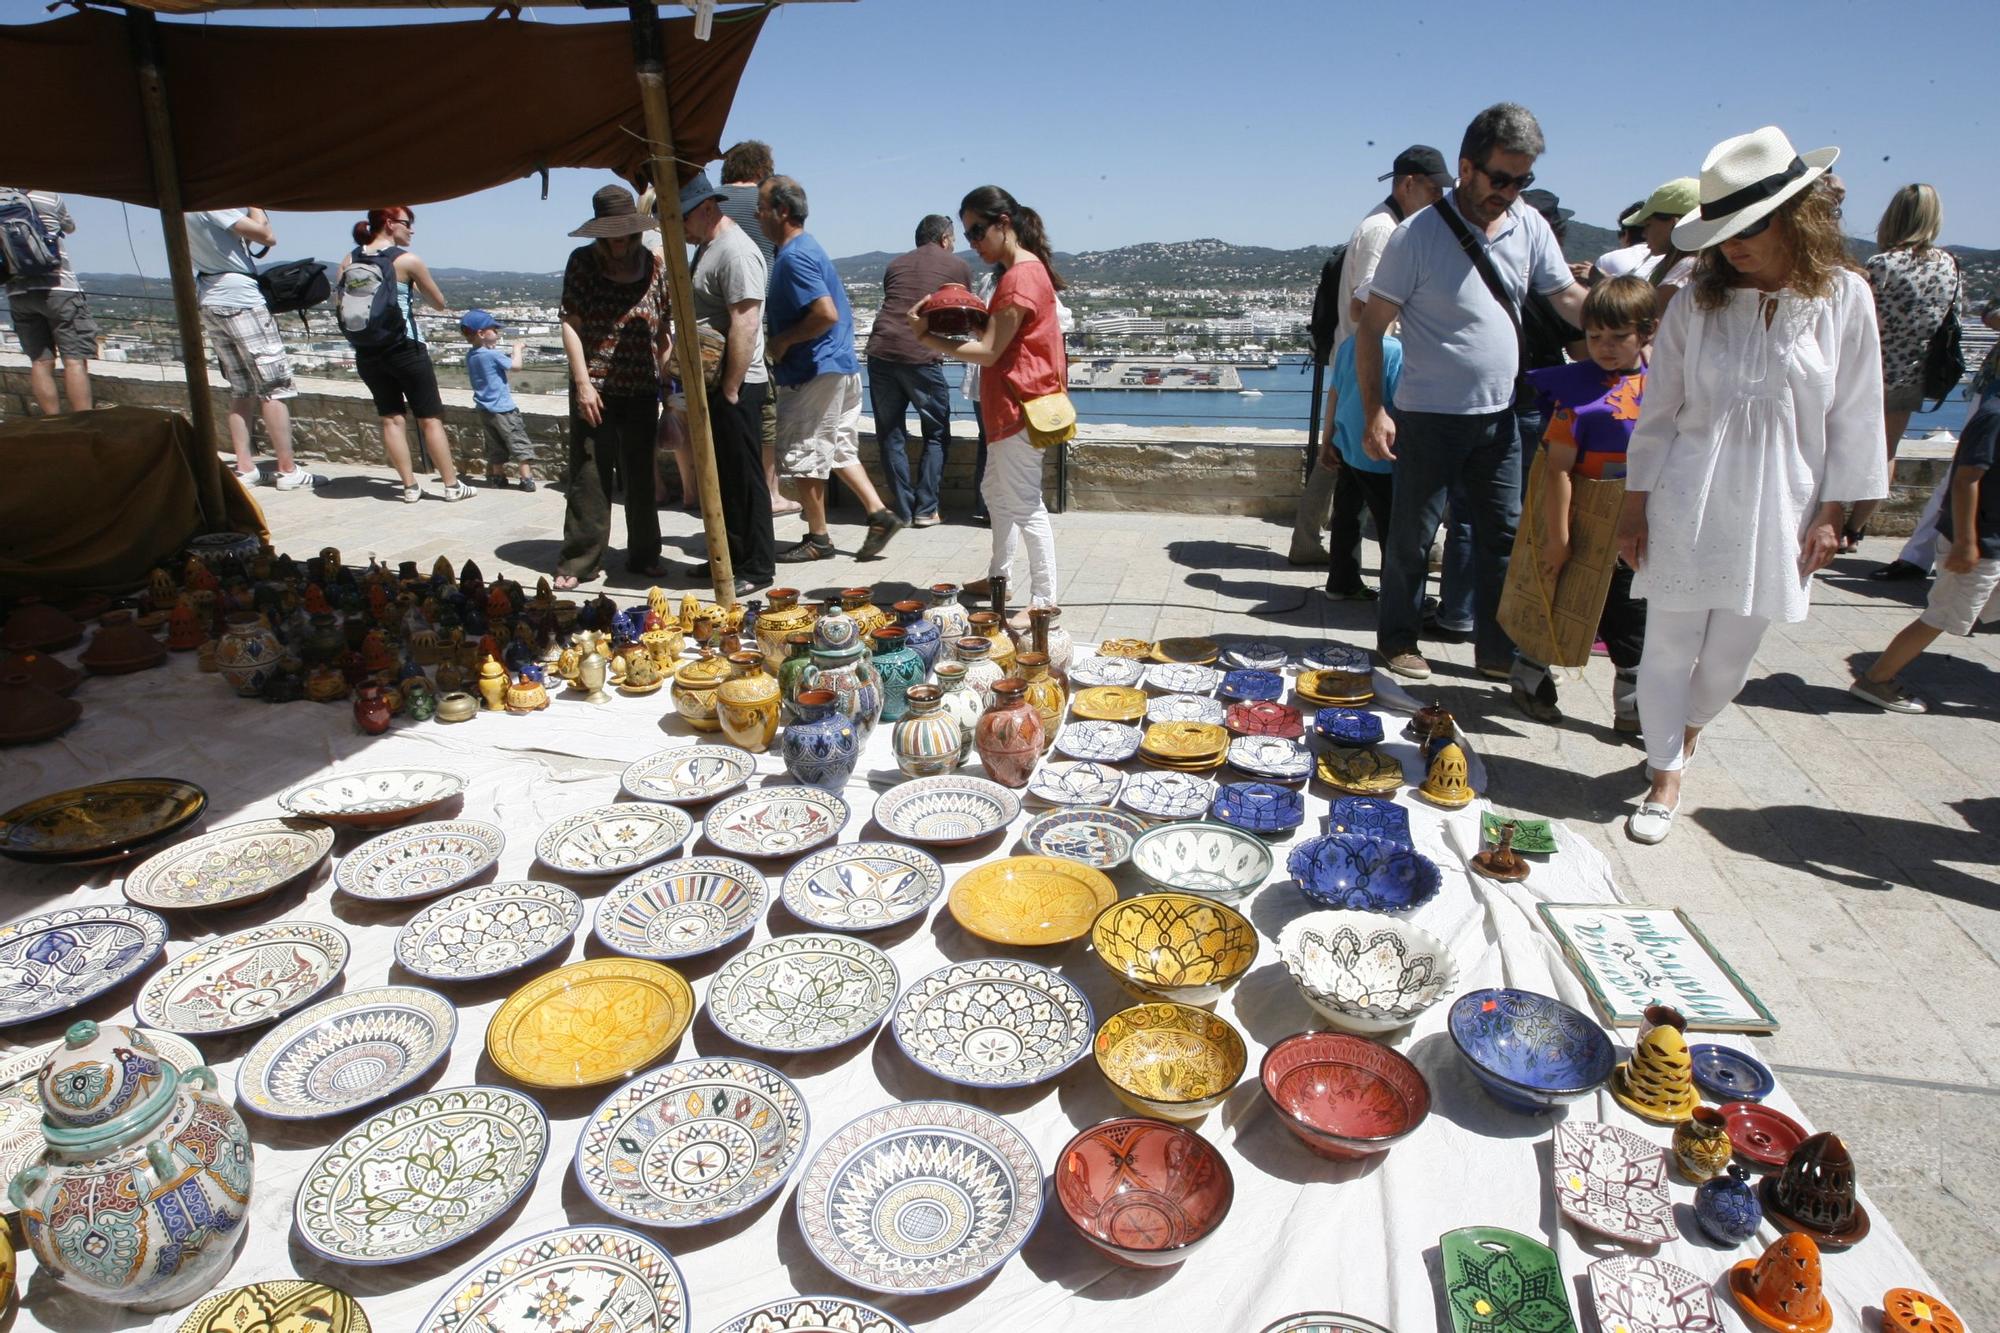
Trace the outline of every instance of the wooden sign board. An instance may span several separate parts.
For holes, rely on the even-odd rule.
[[[1777,1020],[1682,910],[1662,906],[1625,904],[1543,904],[1538,909],[1610,1027],[1637,1027],[1648,1005],[1669,1004],[1686,1016],[1689,1029],[1725,1032],[1774,1032],[1780,1027]]]

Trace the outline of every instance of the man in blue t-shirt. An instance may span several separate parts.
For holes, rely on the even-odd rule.
[[[865,560],[876,556],[905,522],[884,504],[858,460],[858,425],[862,395],[851,308],[833,262],[820,244],[802,229],[808,207],[805,192],[793,178],[774,174],[759,187],[757,219],[774,250],[765,305],[768,331],[766,349],[777,390],[777,447],[780,470],[797,479],[808,534],[794,546],[776,553],[777,562],[792,563],[829,559],[836,555],[826,523],[826,482],[837,473],[868,512],[868,533],[858,555]]]

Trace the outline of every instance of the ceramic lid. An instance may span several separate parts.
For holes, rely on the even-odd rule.
[[[39,1077],[44,1126],[52,1144],[59,1147],[85,1146],[100,1139],[121,1140],[158,1119],[171,1104],[180,1076],[143,1029],[79,1020],[68,1029],[62,1045],[50,1054]]]

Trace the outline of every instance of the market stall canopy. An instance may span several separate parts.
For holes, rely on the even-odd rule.
[[[645,120],[632,70],[632,32],[627,23],[549,24],[499,19],[358,28],[285,28],[161,23],[158,32],[186,210],[256,206],[301,211],[344,210],[454,198],[556,167],[598,168],[630,177],[647,159]],[[126,21],[110,13],[86,12],[36,25],[0,27],[0,82],[14,107],[34,107],[33,120],[60,133],[11,135],[0,155],[0,177],[25,186],[158,206],[139,94],[131,78],[113,76],[133,64]],[[715,22],[709,41],[695,41],[692,18],[661,21],[675,156],[687,176],[715,156],[739,79],[768,12],[757,9]],[[191,0],[155,0],[143,7],[177,13],[242,8]]]

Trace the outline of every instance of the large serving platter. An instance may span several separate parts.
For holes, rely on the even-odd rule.
[[[1558,1204],[1563,1214],[1587,1230],[1632,1244],[1656,1245],[1679,1237],[1666,1184],[1666,1155],[1660,1146],[1622,1127],[1592,1121],[1568,1120],[1554,1126],[1551,1175]]]
[[[743,785],[755,772],[755,756],[734,746],[718,744],[698,744],[656,753],[627,766],[620,781],[623,789],[637,800],[695,805],[716,799]]]
[[[897,1002],[892,1019],[892,1035],[912,1062],[947,1081],[978,1087],[1017,1087],[1052,1078],[1081,1059],[1091,1048],[1096,1023],[1088,999],[1076,985],[1050,969],[1023,961],[996,958],[949,964],[915,981]]]
[[[535,962],[568,943],[581,923],[583,908],[576,894],[562,885],[538,881],[502,881],[466,889],[431,904],[410,919],[396,937],[396,961],[409,972],[436,981],[467,981],[500,976]]]
[[[340,859],[333,876],[336,890],[357,898],[378,901],[409,901],[437,896],[457,888],[495,865],[505,844],[504,832],[493,824],[465,819],[428,822],[391,830],[360,845]]]
[[[1046,945],[1066,942],[1087,934],[1099,913],[1118,898],[1117,886],[1100,871],[1069,860],[1035,856],[1016,856],[980,865],[966,872],[954,885],[947,902],[950,913],[961,926],[979,938],[1006,945]]]
[[[177,1333],[374,1333],[361,1303],[343,1290],[303,1279],[281,1279],[253,1283],[206,1296],[191,1307],[178,1326]]]
[[[585,1225],[559,1229],[506,1246],[486,1256],[458,1278],[419,1325],[415,1333],[690,1333],[686,1285],[672,1256],[651,1239],[624,1228]]]
[[[199,785],[181,779],[142,777],[113,780],[45,794],[0,813],[0,854],[30,862],[84,864],[117,859],[159,843],[195,822],[207,807],[208,795]]]
[[[1017,792],[994,781],[966,774],[949,774],[903,781],[879,795],[872,813],[876,823],[893,837],[933,845],[961,845],[998,832],[1018,815],[1022,806]]]
[[[1027,789],[1029,796],[1053,806],[1073,806],[1100,807],[1115,804],[1124,782],[1125,774],[1103,763],[1092,761],[1045,761],[1034,772]]]
[[[780,898],[793,915],[811,926],[839,931],[868,931],[891,926],[924,913],[944,890],[945,874],[936,859],[922,850],[890,842],[847,843],[813,853],[793,865],[782,880]]]
[[[708,1015],[723,1034],[751,1048],[783,1053],[820,1050],[850,1041],[877,1026],[894,1002],[898,987],[898,973],[886,953],[865,942],[842,935],[804,934],[777,937],[736,955],[718,971],[707,989]]]
[[[678,852],[693,828],[693,820],[675,805],[635,800],[588,808],[558,820],[545,829],[537,843],[537,860],[552,869],[577,876],[604,876],[628,873]]]
[[[278,805],[289,814],[350,828],[382,828],[400,824],[465,792],[466,781],[460,774],[442,769],[413,766],[349,773],[311,779],[287,790],[278,797]]]
[[[600,899],[595,910],[593,932],[603,945],[627,956],[663,960],[692,957],[725,945],[750,931],[764,911],[768,897],[768,882],[756,866],[728,857],[689,857],[652,866],[621,881]]]
[[[817,1295],[783,1298],[747,1310],[713,1329],[709,1333],[911,1333],[908,1327],[894,1317],[866,1303],[844,1297]]]
[[[533,1087],[570,1088],[590,1086],[621,1078],[652,1065],[679,1040],[694,1012],[693,993],[685,979],[671,968],[636,959],[594,959],[573,963],[536,978],[511,994],[489,1022],[485,1042],[488,1055],[506,1076]]]
[[[201,943],[181,954],[148,980],[134,1004],[135,1016],[147,1027],[192,1036],[231,1033],[272,1021],[314,999],[339,977],[349,955],[349,939],[335,927],[307,921],[280,921]]]
[[[386,1098],[420,1077],[448,1054],[457,1024],[456,1008],[443,995],[419,987],[385,986],[337,995],[291,1015],[257,1042],[243,1060],[238,1072],[238,1102],[264,1115],[282,1119],[312,1119],[341,1114]]]
[[[270,818],[221,827],[158,852],[134,868],[124,879],[123,892],[129,902],[156,910],[188,910],[241,905],[269,895],[308,876],[324,862],[332,848],[336,833],[330,825],[311,819]]]
[[[750,790],[725,799],[712,806],[702,824],[708,842],[729,855],[763,858],[788,857],[804,853],[836,837],[850,815],[847,802],[831,792],[805,785],[778,785]]]
[[[0,1028],[61,1014],[126,981],[150,965],[163,949],[168,931],[166,920],[148,909],[118,904],[61,909],[15,921],[0,928]]]

